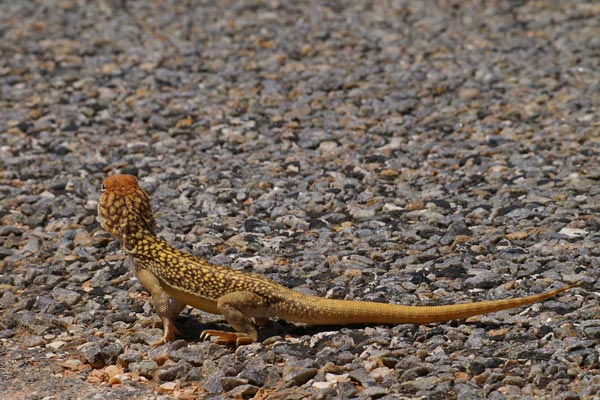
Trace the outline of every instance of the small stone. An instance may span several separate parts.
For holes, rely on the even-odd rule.
[[[155,376],[154,375],[158,368],[158,364],[152,360],[141,360],[143,361],[131,363],[129,366],[129,369],[136,372],[140,375],[146,378],[151,379]]]
[[[157,387],[157,391],[161,393],[167,393],[172,392],[176,389],[177,385],[175,382],[167,382],[162,384]]]
[[[102,348],[102,353],[104,360],[105,364],[109,365],[117,362],[118,357],[123,351],[123,347],[119,342],[115,342],[107,345]]]
[[[510,233],[506,235],[506,238],[510,240],[521,240],[526,239],[529,235],[529,233],[530,232],[522,230],[524,231],[518,231]]]
[[[8,236],[9,234],[13,234],[18,236],[22,235],[25,231],[23,228],[7,225],[9,226],[0,226],[0,236]]]
[[[4,309],[7,308],[13,304],[17,301],[17,297],[12,291],[8,290],[4,292],[4,293],[0,299],[0,309]]]
[[[371,377],[364,369],[360,368],[349,372],[348,375],[349,378],[357,382],[362,386],[366,388],[372,386],[376,386],[375,378]]]
[[[488,330],[488,335],[491,339],[498,340],[502,340],[504,337],[509,331],[509,329],[505,328],[501,328],[499,329],[492,329]]]
[[[117,359],[120,365],[124,366],[122,367],[127,367],[132,363],[138,362],[142,359],[140,354],[136,352],[127,351],[127,352],[120,354]]]
[[[596,319],[592,319],[588,320],[581,320],[579,329],[584,332],[586,336],[596,339],[600,339],[600,320]],[[598,314],[593,314],[596,315]]]
[[[82,350],[83,356],[87,363],[91,365],[94,368],[101,368],[105,365],[102,350],[99,344],[95,343],[90,343],[85,346]]]
[[[43,345],[46,341],[42,336],[34,335],[28,335],[24,340],[23,345],[28,348],[30,348],[39,346]]]
[[[337,390],[339,394],[339,398],[346,399],[356,398],[358,390],[354,382],[346,381],[348,382],[340,382],[337,386]]]
[[[56,341],[51,342],[46,345],[47,348],[50,348],[54,350],[57,350],[62,347],[67,343],[65,342],[60,340],[56,340]]]
[[[293,215],[287,215],[277,218],[277,222],[281,222],[292,230],[297,231],[305,231],[309,229],[310,225],[307,221],[303,220],[303,219]]]
[[[466,285],[478,288],[485,289],[490,289],[496,286],[499,279],[499,275],[493,272],[484,270],[470,270],[469,273],[473,273],[475,275],[464,280]]]
[[[129,378],[127,375],[123,374],[119,374],[112,376],[108,379],[107,383],[110,385],[119,385],[123,383],[125,381],[129,379]]]
[[[223,391],[228,392],[232,389],[238,386],[247,384],[249,382],[245,379],[244,379],[237,377],[223,377],[220,382],[223,389]]]
[[[400,376],[401,381],[411,381],[418,378],[418,377],[426,375],[432,371],[432,367],[429,365],[418,365],[418,366],[404,370]]]
[[[193,121],[191,117],[188,116],[184,118],[177,121],[175,125],[177,129],[178,128],[189,128],[192,124]]]
[[[110,377],[112,377],[123,373],[123,369],[115,365],[110,365],[105,368],[104,367],[104,372]]]
[[[66,360],[60,364],[63,367],[67,369],[74,370],[74,371],[79,369],[82,364],[82,362],[78,359],[69,359],[67,360]]]
[[[223,388],[221,384],[221,380],[224,376],[223,371],[219,371],[214,373],[206,378],[203,383],[203,390],[210,394],[217,394],[222,392]]]
[[[380,382],[384,380],[386,376],[390,376],[393,372],[393,370],[389,368],[385,367],[378,367],[369,372],[370,375],[374,378],[376,382]]]
[[[313,387],[320,390],[330,388],[332,388],[336,386],[336,383],[334,382],[315,382],[312,384],[312,388]]]
[[[29,253],[32,254],[39,254],[40,250],[41,242],[39,238],[33,236],[29,236],[27,241],[25,245],[20,251],[20,253],[25,254]],[[38,224],[38,222],[33,222],[32,225],[37,225],[42,222],[40,220]]]
[[[583,229],[565,227],[560,230],[559,233],[566,236],[570,238],[581,238],[585,237],[588,233],[589,232]]]
[[[438,384],[439,378],[437,377],[420,377],[410,381],[402,384],[402,386],[408,390],[413,390],[417,391],[424,390],[430,390],[434,388]]]
[[[388,390],[386,388],[377,386],[372,386],[374,387],[369,387],[364,390],[360,392],[359,399],[377,399],[381,397],[385,396],[388,394]]]
[[[247,380],[250,384],[262,387],[264,384],[267,373],[267,367],[263,359],[258,357],[252,359],[245,365],[243,370],[240,372],[239,377]]]
[[[337,143],[334,141],[324,141],[319,144],[318,149],[323,155],[336,155],[338,152],[339,147]]]
[[[68,306],[72,306],[78,303],[81,299],[81,294],[72,290],[61,288],[54,288],[51,293],[53,299],[59,302],[63,303]]]
[[[259,387],[249,384],[244,384],[239,386],[238,386],[231,390],[226,393],[226,398],[237,399],[248,399],[253,397],[258,391]]]
[[[159,371],[158,378],[162,381],[172,381],[176,379],[184,379],[187,381],[197,380],[201,378],[201,376],[197,368],[192,365],[184,360],[179,360],[176,365],[166,369]]]
[[[405,207],[406,210],[411,211],[421,210],[424,209],[425,205],[425,204],[422,200],[418,199],[417,199],[409,202]]]
[[[477,98],[480,94],[480,90],[477,88],[463,88],[458,91],[458,97],[462,100],[471,100]]]
[[[73,242],[74,246],[79,247],[87,247],[92,246],[94,242],[94,238],[87,231],[83,229],[79,229],[76,233],[74,239],[73,237]]]
[[[157,114],[153,114],[150,118],[148,122],[149,126],[156,129],[166,130],[167,128],[171,126],[171,122],[167,119]]]
[[[287,384],[288,387],[293,386],[298,386],[302,385],[314,377],[318,372],[318,368],[300,368],[287,374],[283,379]]]
[[[215,359],[221,357],[229,351],[225,347],[216,345],[212,343],[205,344],[191,345],[178,349],[169,349],[168,356],[175,361],[184,360],[195,366],[202,366],[206,358],[206,354],[212,354]]]

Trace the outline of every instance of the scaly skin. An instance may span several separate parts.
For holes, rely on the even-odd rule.
[[[203,259],[177,250],[156,235],[154,231],[156,226],[151,210],[149,197],[139,186],[135,177],[128,175],[114,175],[105,179],[98,207],[98,214],[101,226],[118,240],[133,262],[136,275],[151,295],[153,304],[164,325],[163,336],[155,345],[173,340],[175,333],[173,321],[186,305],[211,313],[222,314],[236,332],[229,332],[209,330],[203,332],[201,337],[216,337],[218,343],[246,344],[257,340],[256,325],[272,317],[314,325],[385,324],[400,324],[404,323],[425,324],[464,318],[522,306],[550,298],[576,285],[569,285],[540,294],[518,298],[439,306],[409,306],[359,301],[334,300],[300,293],[278,284],[262,276],[212,264]]]

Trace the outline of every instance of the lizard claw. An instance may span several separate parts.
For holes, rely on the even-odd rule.
[[[163,334],[162,338],[156,341],[150,343],[150,347],[157,347],[165,344],[174,340],[177,330],[172,320],[168,319],[163,319]]]
[[[250,344],[254,341],[250,336],[245,333],[236,332],[232,332],[217,330],[205,330],[201,333],[200,338],[202,340],[209,340],[214,337],[215,338],[214,343],[221,345],[225,345],[234,344],[237,346]]]
[[[165,340],[161,338],[161,339],[150,343],[149,345],[153,348],[161,346],[165,344],[166,344],[166,342]]]

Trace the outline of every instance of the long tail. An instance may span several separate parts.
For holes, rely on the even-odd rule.
[[[287,308],[277,313],[279,317],[289,321],[305,323],[315,325],[378,324],[399,324],[403,323],[424,324],[461,319],[527,305],[544,300],[577,286],[579,284],[571,284],[566,286],[543,293],[524,297],[459,304],[436,306],[410,306],[372,302],[326,299],[298,293],[290,301],[294,304],[293,308]]]

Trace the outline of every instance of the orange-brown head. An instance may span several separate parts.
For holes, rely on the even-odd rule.
[[[102,228],[119,240],[126,250],[134,248],[136,239],[147,233],[153,234],[156,225],[151,209],[149,197],[139,186],[136,177],[129,175],[114,175],[104,179],[102,191],[98,205],[98,217]]]

